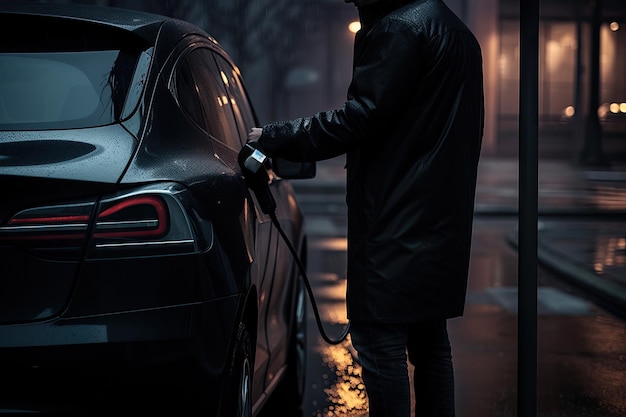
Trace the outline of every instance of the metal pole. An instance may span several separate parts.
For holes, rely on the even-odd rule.
[[[583,98],[583,66],[582,62],[583,56],[582,52],[583,44],[583,0],[577,0],[576,13],[576,52],[575,69],[574,100],[573,133],[576,145],[580,147],[579,152],[582,152],[584,141],[584,127],[585,123],[582,98]],[[582,155],[575,154],[572,162],[579,163],[580,159]]]
[[[537,417],[537,236],[538,214],[538,106],[539,22],[539,0],[522,0],[520,4],[520,81],[519,136],[519,169],[518,266],[518,399],[517,403],[518,417]]]
[[[598,115],[597,109],[600,103],[600,93],[601,85],[600,81],[601,71],[600,53],[601,43],[602,9],[602,0],[593,0],[592,3],[591,39],[590,46],[591,51],[590,74],[589,78],[590,84],[588,106],[588,113],[586,119],[586,124],[584,142],[584,148],[580,157],[581,164],[595,166],[609,166],[609,161],[602,149],[602,129]]]

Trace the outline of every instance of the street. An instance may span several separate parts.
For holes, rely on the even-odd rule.
[[[623,417],[626,412],[626,325],[623,312],[607,311],[597,299],[578,287],[571,285],[554,271],[541,265],[538,269],[538,353],[537,410],[540,417]],[[449,329],[455,368],[457,417],[512,417],[517,415],[517,350],[518,336],[517,295],[518,267],[517,248],[510,242],[517,226],[517,217],[513,215],[477,215],[475,223],[466,310],[464,316],[450,320]],[[347,324],[345,312],[345,215],[342,211],[342,197],[328,193],[325,199],[302,197],[309,236],[309,275],[325,330],[332,339],[340,335]],[[309,345],[305,410],[306,416],[367,416],[367,397],[361,380],[357,355],[348,340],[338,345],[329,345],[321,338],[309,304]],[[571,231],[582,224],[580,220],[549,217],[541,220],[541,228],[565,239]],[[589,228],[616,228],[624,223],[586,219],[584,224]]]

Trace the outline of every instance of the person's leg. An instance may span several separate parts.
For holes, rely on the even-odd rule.
[[[447,331],[447,322],[443,320],[410,324],[409,333],[407,348],[409,359],[414,368],[415,417],[455,417],[454,373],[452,361],[451,348]]]
[[[408,326],[404,324],[380,324],[352,322],[350,332],[352,343],[358,354],[358,359],[362,369],[363,380],[369,403],[369,417],[410,417],[411,408],[410,397],[410,384],[408,374],[406,347]]]

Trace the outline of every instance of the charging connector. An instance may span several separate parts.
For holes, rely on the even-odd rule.
[[[251,143],[247,143],[240,151],[238,157],[238,162],[243,172],[245,181],[250,189],[255,193],[261,209],[266,214],[272,214],[276,209],[276,203],[273,196],[270,191],[269,186],[269,176],[265,167],[268,158],[256,146]]]
[[[257,173],[259,169],[261,169],[268,158],[258,149],[254,149],[250,155],[244,159],[244,164],[245,168],[249,171],[253,173]],[[252,148],[249,144],[245,145]]]

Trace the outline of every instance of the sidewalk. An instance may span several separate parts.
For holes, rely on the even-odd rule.
[[[563,160],[540,160],[538,166],[538,210],[540,216],[595,216],[599,215],[615,217],[626,221],[626,163],[605,169],[588,169]],[[476,201],[476,215],[495,214],[516,215],[518,210],[520,169],[517,160],[500,158],[483,158],[479,165]]]
[[[614,307],[626,311],[626,164],[620,165],[616,164],[606,169],[588,169],[563,160],[540,160],[538,168],[538,260],[540,264],[556,271],[572,284],[581,288]],[[520,175],[517,159],[484,158],[480,161],[476,198],[476,216],[517,216],[520,200],[518,180]],[[318,162],[316,179],[294,182],[294,187],[304,204],[313,205],[331,202],[331,209],[341,213],[345,212],[345,175],[342,158]],[[517,233],[513,232],[508,240],[513,246],[517,246]],[[553,227],[554,222],[567,220],[567,226]]]
[[[538,213],[539,217],[537,251],[538,263],[555,271],[571,284],[587,292],[608,308],[626,311],[626,165],[615,165],[606,169],[589,169],[571,164],[567,161],[543,160],[538,163]],[[518,187],[519,168],[516,160],[486,159],[481,162],[476,201],[478,215],[517,215],[519,198]],[[508,239],[511,244],[517,248],[518,236],[514,231]],[[555,224],[564,221],[566,226]]]
[[[551,160],[539,162],[538,211],[539,215],[537,253],[539,263],[557,272],[571,284],[587,292],[608,308],[626,311],[626,166],[615,165],[604,170],[579,167],[568,162]],[[503,214],[508,210],[516,216],[517,210],[507,190],[515,190],[517,178],[518,161],[488,160],[482,165],[477,194],[477,210],[479,214],[495,213],[499,208]],[[550,220],[567,221],[567,227],[550,227]],[[508,240],[517,247],[517,234],[513,233]]]

